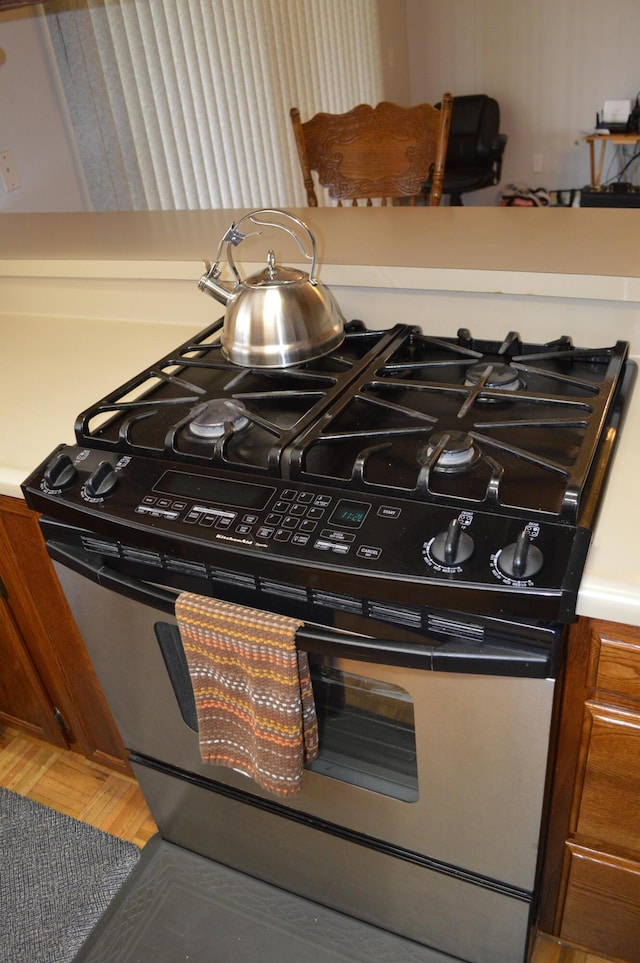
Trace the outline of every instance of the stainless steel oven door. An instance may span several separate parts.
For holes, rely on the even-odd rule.
[[[327,729],[327,746],[304,779],[301,793],[285,805],[300,812],[399,848],[530,893],[534,886],[554,692],[554,680],[429,671],[371,662],[371,638],[365,661],[342,656],[346,636],[323,628],[324,653],[313,659],[319,714],[334,712],[335,726]],[[180,690],[168,667],[166,638],[178,640],[175,618],[166,612],[167,591],[142,582],[135,600],[119,593],[117,576],[102,586],[61,564],[55,566],[126,747],[134,753],[198,777],[218,782],[254,798],[267,797],[248,777],[202,762],[197,734],[176,692]],[[384,728],[390,737],[380,755],[362,750],[368,741],[375,743]],[[341,703],[355,713],[361,736],[355,739],[352,724],[337,711]]]

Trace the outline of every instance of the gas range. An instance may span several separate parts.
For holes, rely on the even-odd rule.
[[[528,344],[512,332],[499,342],[477,339],[467,330],[435,338],[405,323],[379,332],[352,321],[340,346],[321,358],[278,369],[237,366],[223,358],[218,321],[79,415],[74,445],[60,446],[22,485],[28,505],[39,512],[46,545],[163,841],[262,879],[433,949],[441,959],[510,962],[524,959],[535,912],[544,804],[555,759],[554,708],[580,581],[608,466],[635,373],[625,342],[594,349],[577,348],[565,337],[544,345]],[[183,590],[249,608],[296,618],[295,644],[310,666],[319,733],[319,756],[305,771],[300,796],[270,799],[243,774],[204,760],[200,750],[200,721],[175,609]]]
[[[75,424],[76,445],[60,447],[23,485],[28,504],[51,519],[84,530],[84,550],[172,571],[177,576],[207,577],[215,592],[223,583],[302,604],[373,617],[423,633],[427,611],[434,608],[488,617],[559,622],[571,622],[596,510],[621,415],[636,372],[624,341],[605,348],[576,348],[567,336],[543,345],[526,343],[513,331],[501,342],[476,339],[464,328],[454,337],[432,337],[405,323],[377,332],[356,321],[348,324],[343,345],[326,356],[284,369],[243,368],[224,359],[219,342],[220,320],[82,413]]]

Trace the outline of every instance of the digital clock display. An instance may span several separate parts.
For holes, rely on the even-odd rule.
[[[329,521],[338,526],[353,528],[359,528],[363,523],[370,509],[370,505],[366,503],[341,499],[333,512]]]

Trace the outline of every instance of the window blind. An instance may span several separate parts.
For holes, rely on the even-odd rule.
[[[381,53],[376,0],[62,0],[47,6],[47,22],[93,206],[98,210],[304,206],[306,202],[289,116],[290,107],[299,106],[304,120],[320,110],[339,113],[363,102],[375,104],[382,99]]]

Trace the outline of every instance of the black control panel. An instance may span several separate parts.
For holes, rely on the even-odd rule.
[[[388,496],[262,477],[254,481],[242,475],[210,468],[182,469],[154,460],[71,447],[60,449],[24,483],[30,506],[49,516],[87,530],[93,529],[129,544],[177,546],[180,554],[197,558],[233,555],[244,570],[264,570],[265,558],[291,578],[337,586],[391,600],[414,594],[416,604],[428,604],[446,597],[455,608],[480,605],[484,610],[499,611],[508,597],[527,598],[531,616],[569,620],[587,550],[588,533],[551,520],[492,514],[462,502],[446,506],[397,497],[391,489]]]

